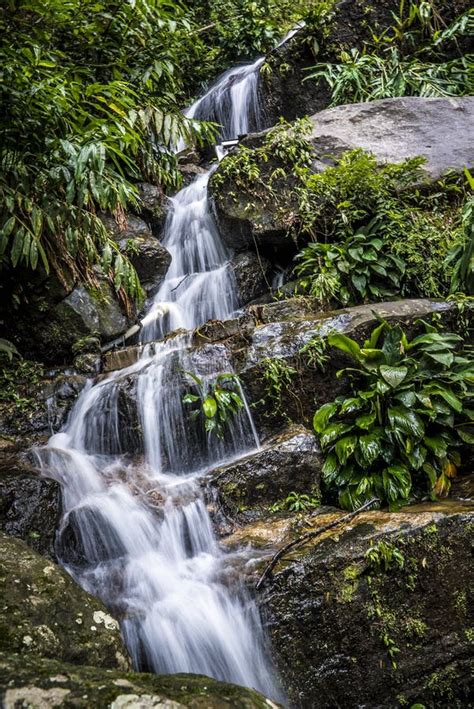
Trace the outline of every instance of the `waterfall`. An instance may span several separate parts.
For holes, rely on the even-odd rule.
[[[238,305],[235,284],[228,262],[230,254],[223,244],[208,208],[207,191],[210,170],[174,196],[165,228],[164,244],[172,256],[171,266],[142,323],[142,341],[161,340],[145,347],[141,359],[130,367],[87,384],[71,412],[66,427],[35,453],[42,470],[62,483],[64,512],[59,532],[58,548],[61,561],[82,587],[101,598],[121,621],[122,633],[136,668],[163,673],[198,673],[258,689],[271,698],[281,698],[273,673],[256,604],[244,589],[233,582],[229,556],[219,548],[199,484],[201,473],[259,447],[258,439],[247,406],[232,420],[223,441],[203,432],[200,421],[192,417],[183,402],[183,394],[191,388],[185,371],[195,371],[205,383],[232,368],[224,347],[215,345],[193,350],[189,331],[211,318],[227,319]],[[259,124],[258,97],[258,62],[226,72],[188,112],[190,116],[219,120],[224,137],[239,134]]]
[[[223,73],[204,95],[195,102],[185,113],[188,118],[192,118],[217,122],[221,126],[220,135],[221,139],[235,138],[246,133],[260,129],[262,125],[262,115],[258,92],[259,76],[259,70],[264,61],[263,57],[254,62],[235,67]]]
[[[209,209],[207,187],[211,171],[197,177],[190,185],[179,192],[171,201],[171,207],[165,226],[163,244],[172,255],[172,261],[165,279],[155,296],[147,314],[142,321],[141,340],[145,342],[161,338],[166,334],[179,328],[192,329],[211,319],[227,319],[238,306],[234,275],[229,265],[230,254],[222,242]]]

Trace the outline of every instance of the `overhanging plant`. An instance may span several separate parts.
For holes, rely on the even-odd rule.
[[[457,334],[436,331],[434,327],[422,321],[425,332],[409,341],[405,332],[399,325],[392,326],[383,320],[373,331],[362,347],[349,337],[339,333],[328,335],[329,344],[350,356],[356,366],[343,368],[336,375],[349,377],[352,396],[336,398],[333,402],[324,404],[315,414],[313,424],[325,456],[323,478],[328,489],[338,493],[339,502],[344,509],[356,509],[373,497],[377,497],[393,509],[415,497],[428,494],[433,498],[447,494],[461,461],[460,450],[461,444],[474,444],[473,404],[474,362],[471,351],[463,346],[463,339]]]

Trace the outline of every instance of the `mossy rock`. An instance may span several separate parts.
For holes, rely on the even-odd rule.
[[[52,658],[64,662],[125,669],[129,667],[128,657],[121,640],[118,622],[110,616],[102,603],[81,589],[66,572],[57,565],[36,553],[21,540],[0,534],[0,600],[2,611],[0,622],[0,652],[19,653],[27,664],[39,657]]]
[[[400,513],[374,512],[363,513],[351,522],[315,538],[280,560],[272,577],[266,581],[261,602],[266,615],[277,661],[295,707],[326,709],[334,707],[392,707],[419,704],[429,707],[465,707],[472,696],[472,644],[474,637],[471,593],[474,586],[474,568],[472,564],[474,517],[472,506],[463,502],[448,502],[420,505]],[[403,561],[390,561],[386,567],[381,542],[398,550]],[[305,529],[325,524],[328,515],[305,519]],[[382,564],[375,563],[379,554]]]
[[[278,709],[278,705],[252,690],[201,676],[180,674],[168,676],[159,676],[143,673],[123,672],[88,666],[75,666],[48,659],[33,658],[26,663],[20,655],[0,655],[0,702],[5,709],[16,709],[21,706],[31,709],[44,709],[48,707],[109,709]]]

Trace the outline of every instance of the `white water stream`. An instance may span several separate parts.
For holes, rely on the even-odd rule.
[[[196,372],[206,380],[231,368],[222,347],[190,348],[190,333],[178,333],[157,344],[147,345],[138,364],[87,384],[73,409],[65,429],[51,438],[47,446],[36,451],[40,466],[47,475],[55,477],[62,484],[65,513],[61,524],[59,548],[63,564],[84,588],[102,598],[121,621],[122,633],[136,667],[162,673],[199,673],[255,688],[274,698],[282,697],[274,680],[256,604],[234,579],[228,556],[219,549],[199,484],[199,475],[224,461],[238,457],[259,446],[248,408],[235,418],[222,441],[203,432],[199,421],[191,419],[181,397],[191,387],[184,370]],[[180,327],[189,331],[211,318],[227,319],[237,307],[235,284],[227,263],[230,255],[222,242],[207,205],[207,184],[210,172],[205,174],[174,196],[163,243],[172,255],[171,267],[143,322],[143,342],[159,339]],[[226,72],[188,112],[190,116],[221,121],[224,136],[233,136],[259,126],[258,72],[261,61]]]

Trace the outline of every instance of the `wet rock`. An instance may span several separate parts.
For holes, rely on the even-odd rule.
[[[95,507],[88,507],[84,505],[76,510],[72,510],[63,520],[58,538],[57,549],[58,557],[69,567],[81,569],[89,565],[96,565],[109,559],[118,559],[126,554],[126,550],[115,530],[108,522],[106,516],[102,515],[101,511]]]
[[[121,640],[118,624],[107,612],[103,604],[78,587],[70,576],[58,566],[39,555],[21,540],[0,534],[0,598],[2,609],[0,621],[0,652],[20,653],[24,667],[37,658],[50,658],[59,661],[122,669],[127,669],[129,665]]]
[[[86,382],[86,377],[76,374],[60,373],[47,382],[42,393],[46,403],[47,417],[47,427],[46,432],[50,434],[59,431],[66,421],[70,411],[76,401]]]
[[[361,148],[374,154],[380,163],[397,162],[421,155],[427,159],[424,168],[427,182],[432,182],[449,170],[461,171],[467,166],[474,167],[473,133],[474,97],[452,98],[433,98],[405,97],[347,105],[325,110],[312,116],[313,129],[309,138],[314,150],[313,171],[321,172],[345,151]],[[257,245],[266,254],[288,255],[295,247],[290,237],[289,214],[292,228],[298,225],[298,211],[291,189],[295,178],[290,174],[273,183],[279,199],[267,200],[257,199],[227,178],[223,184],[219,184],[219,167],[210,180],[211,204],[223,238],[230,247],[238,250],[253,249]],[[271,158],[261,166],[261,181],[265,182],[280,163]],[[264,139],[264,134],[249,137],[247,144],[251,149]]]
[[[445,502],[441,512],[421,505],[397,514],[378,512],[364,513],[349,523],[310,541],[281,560],[261,592],[261,604],[266,617],[277,661],[294,707],[386,707],[411,705],[463,707],[468,702],[472,688],[472,610],[468,600],[474,580],[471,556],[474,515],[466,506]],[[318,528],[342,513],[311,516],[305,520],[305,531]],[[385,561],[383,543],[399,550],[403,562]],[[372,547],[381,564],[371,561],[365,554]]]
[[[269,292],[271,288],[271,265],[269,261],[263,257],[252,252],[244,252],[234,257],[231,265],[235,278],[241,305],[245,305]]]
[[[226,517],[241,521],[255,519],[267,514],[269,506],[283,501],[290,492],[304,493],[316,498],[320,495],[319,482],[322,463],[319,448],[314,435],[302,427],[292,427],[284,433],[268,441],[263,448],[234,462],[214,470],[207,480],[207,484],[217,495],[218,508],[224,512]]]
[[[136,271],[143,287],[148,295],[153,295],[158,289],[171,263],[171,255],[153,235],[152,230],[153,217],[157,209],[161,209],[161,195],[158,189],[143,183],[141,191],[146,202],[145,213],[148,217],[148,221],[133,215],[127,215],[125,223],[119,225],[111,216],[103,215],[102,220],[118,244],[120,249],[129,259]]]
[[[362,343],[377,323],[378,317],[403,324],[409,334],[415,331],[417,320],[439,314],[447,328],[452,327],[455,309],[450,303],[425,299],[412,299],[358,306],[327,313],[318,312],[317,302],[310,298],[295,298],[264,305],[253,306],[249,309],[255,318],[256,326],[246,342],[236,338],[234,354],[234,366],[240,377],[248,398],[253,404],[253,412],[260,435],[268,436],[275,432],[277,426],[283,427],[288,419],[311,426],[312,417],[316,408],[348,390],[348,380],[336,377],[336,371],[350,364],[350,360],[336,348],[328,348],[325,353],[328,358],[321,366],[309,362],[303,348],[314,338],[326,338],[331,331],[341,332]],[[263,375],[267,358],[278,359],[282,367],[293,370],[290,374],[290,386],[282,388],[278,413],[275,403],[269,400],[267,386]]]
[[[85,353],[76,356],[73,361],[73,368],[79,373],[91,377],[96,376],[101,370],[101,356],[93,353]]]
[[[61,514],[61,497],[60,486],[56,481],[42,477],[24,461],[18,457],[12,456],[0,456],[0,530],[10,535],[24,540],[37,552],[54,559],[56,534]]]
[[[111,670],[105,671],[98,667],[67,664],[53,659],[29,658],[27,664],[20,655],[4,654],[0,656],[0,700],[4,709],[16,709],[21,706],[27,706],[33,709],[44,709],[48,707],[62,707],[70,709],[91,707],[117,709],[278,709],[281,705],[267,699],[253,690],[222,682],[204,676],[179,674],[166,676]]]
[[[165,210],[166,198],[161,188],[155,185],[148,183],[138,183],[137,186],[141,202],[141,209],[140,216],[149,226],[154,236],[158,238],[161,233],[165,218]]]
[[[35,354],[48,363],[58,363],[70,360],[72,347],[76,341],[89,336],[97,336],[104,342],[115,338],[125,332],[131,323],[131,319],[123,311],[114,291],[106,279],[100,279],[98,289],[88,289],[82,285],[77,285],[67,297],[52,307],[48,306],[42,314],[42,319],[35,323],[35,334],[33,346]]]

